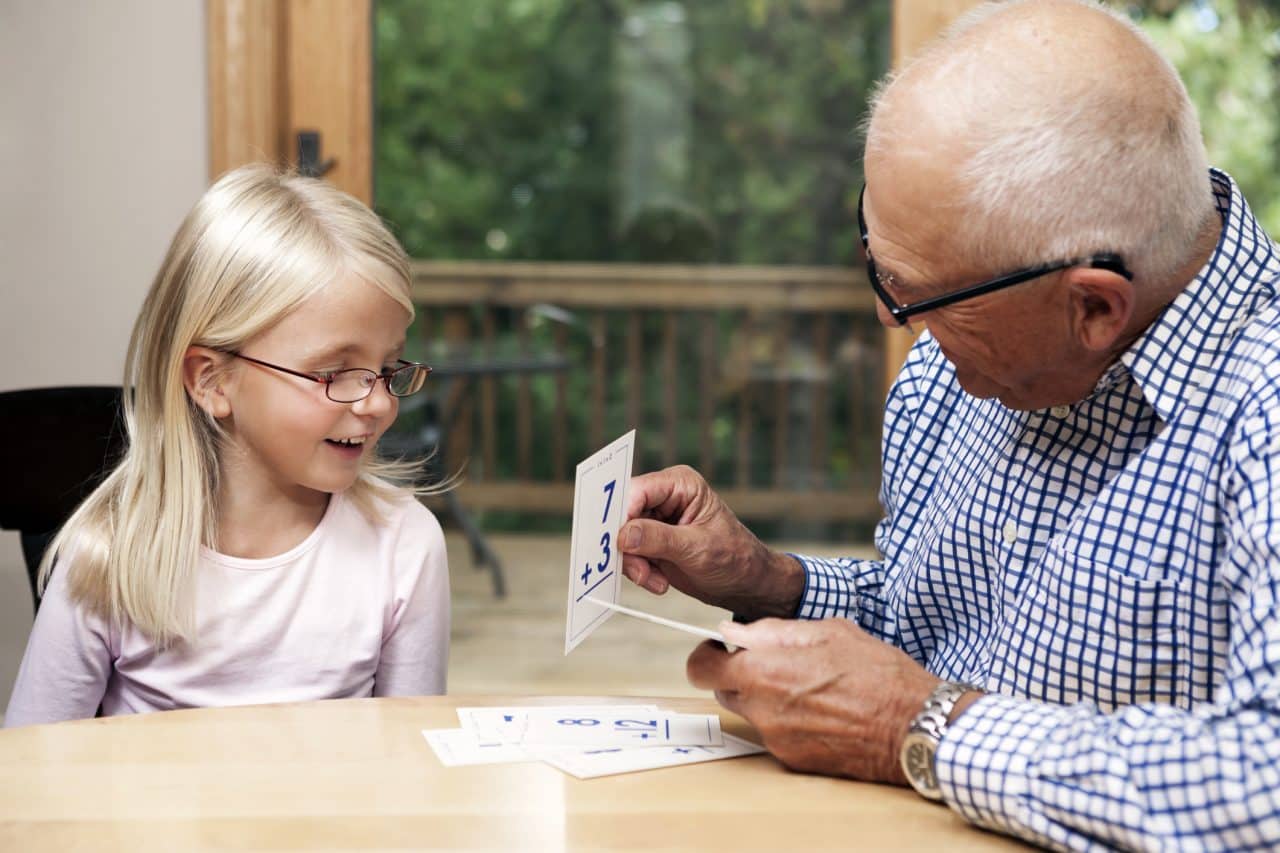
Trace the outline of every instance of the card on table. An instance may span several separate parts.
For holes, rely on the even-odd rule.
[[[527,762],[539,760],[516,744],[482,744],[475,733],[467,729],[422,730],[424,736],[443,765],[448,767],[479,764]]]
[[[548,750],[533,746],[530,751],[538,755],[540,759],[578,778],[582,779],[744,756],[764,752],[763,747],[729,734],[723,734],[724,746],[682,746],[646,749],[613,748],[587,751],[563,750]]]
[[[573,746],[584,748],[611,747],[629,748],[665,746],[718,746],[723,744],[718,715],[659,712],[636,714],[609,708],[577,713],[552,708],[530,712],[521,743],[526,746],[537,745]]]
[[[551,710],[561,715],[595,714],[605,710],[626,715],[638,715],[653,714],[659,710],[653,705],[625,705],[598,704],[594,705],[548,706],[511,706],[461,707],[456,710],[463,727],[473,732],[482,744],[518,743],[522,740],[530,712]]]
[[[616,603],[620,596],[621,556],[617,548],[617,536],[624,517],[626,496],[632,468],[635,434],[633,429],[579,464],[576,471],[565,641],[566,655],[612,615],[613,611],[595,602],[591,598]]]

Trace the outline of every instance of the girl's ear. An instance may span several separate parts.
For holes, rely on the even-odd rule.
[[[223,367],[226,358],[225,354],[206,347],[192,346],[187,349],[183,359],[183,382],[189,397],[209,415],[218,419],[225,418],[231,414],[231,404],[225,388],[225,374]]]

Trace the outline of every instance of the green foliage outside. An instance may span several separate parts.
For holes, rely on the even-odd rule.
[[[688,3],[614,0],[382,0],[376,5],[376,203],[414,257],[458,259],[705,261],[774,264],[848,264],[857,258],[851,216],[861,178],[857,129],[870,84],[888,67],[889,0],[700,0]],[[628,161],[629,144],[665,118],[680,136],[681,158],[666,195],[631,211],[626,185],[645,164]]]
[[[852,265],[859,262],[853,211],[861,178],[859,126],[871,86],[889,67],[890,0],[386,0],[375,5],[375,203],[412,255],[424,259]],[[1280,235],[1280,0],[1216,0],[1193,3],[1148,0],[1125,7],[1178,67],[1198,108],[1212,162],[1234,175],[1270,233]],[[797,470],[797,482],[874,488],[880,392],[874,362],[856,357],[816,367],[830,372],[831,435],[855,438],[834,441],[820,470]],[[715,317],[715,343],[725,366],[714,393],[712,481],[729,482],[735,469],[738,404],[743,375],[814,369],[807,318],[795,323],[788,365],[770,364],[770,349],[743,327],[741,316]],[[643,395],[638,471],[662,463],[662,383],[656,380],[663,319],[656,314],[643,317],[643,347],[653,378]],[[568,335],[569,458],[588,454],[591,339],[578,325]],[[624,316],[607,319],[610,390],[604,428],[606,439],[628,427],[621,391],[628,379],[620,365]],[[554,380],[544,375],[533,382],[537,479],[564,478],[550,469],[544,434],[554,405]],[[514,476],[515,383],[505,379],[499,398],[498,478]],[[751,482],[770,482],[771,403],[757,394]],[[700,444],[691,383],[680,391],[679,460],[695,461]],[[678,361],[691,370],[697,364],[704,327],[696,316],[681,316]],[[878,331],[841,322],[832,333],[856,354],[879,349]],[[536,317],[527,332],[536,351],[551,347],[556,325]],[[513,313],[497,317],[505,354],[511,354],[521,317]],[[804,435],[804,396],[793,400],[793,436]]]
[[[854,207],[861,178],[858,129],[871,83],[888,68],[890,0],[700,0],[688,3],[618,0],[382,0],[375,6],[376,70],[375,201],[413,257],[435,259],[850,265],[857,260]],[[712,479],[727,483],[734,472],[742,376],[791,368],[767,364],[768,347],[742,330],[741,317],[719,314],[712,333],[727,365],[714,387]],[[849,410],[878,404],[878,373],[863,360],[836,376],[831,389],[832,436],[863,422],[855,460],[847,441],[834,441],[818,482],[845,484],[863,476],[874,490],[878,420]],[[663,386],[658,369],[663,317],[650,313],[641,319],[645,366],[637,470],[657,467],[664,458]],[[571,462],[588,454],[591,337],[575,326],[569,330],[567,454]],[[610,360],[604,431],[606,439],[628,428],[623,391],[630,380],[621,363],[626,317],[611,314],[605,326]],[[770,483],[773,412],[767,383],[754,395],[751,482]],[[564,478],[567,472],[551,472],[547,443],[556,384],[546,375],[532,382],[537,435],[534,478]],[[515,379],[505,379],[498,394],[498,477],[514,476]],[[677,459],[696,462],[700,440],[692,382],[680,391]],[[704,326],[697,316],[679,316],[678,362],[685,371],[698,363]],[[527,332],[536,351],[550,348],[556,326],[536,317]],[[514,312],[497,317],[506,353],[524,319]],[[852,370],[867,374],[868,400],[852,401]],[[798,477],[812,482],[804,446],[797,440]],[[849,327],[839,320],[832,334],[837,346]],[[811,359],[803,345],[793,347],[792,361]],[[448,359],[450,354],[427,347],[426,358]],[[803,413],[796,413],[795,434],[803,435]]]
[[[1198,111],[1211,163],[1228,171],[1239,185],[1259,218],[1272,236],[1280,235],[1280,4],[1238,4],[1236,0],[1216,0],[1212,3],[1183,3],[1161,12],[1161,4],[1150,4],[1150,8],[1134,15],[1178,70]]]

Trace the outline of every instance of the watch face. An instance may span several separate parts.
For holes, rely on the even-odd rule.
[[[913,787],[921,794],[933,798],[940,796],[940,790],[934,772],[934,759],[935,743],[933,738],[926,734],[912,732],[908,734],[903,746],[902,759],[903,769]]]

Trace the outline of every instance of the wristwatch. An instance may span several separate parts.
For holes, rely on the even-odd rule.
[[[948,718],[958,700],[964,693],[982,689],[973,685],[945,680],[935,688],[926,700],[922,710],[912,721],[902,745],[900,755],[901,765],[910,784],[921,796],[932,801],[942,801],[942,795],[935,771],[935,757],[938,746],[948,726]]]

